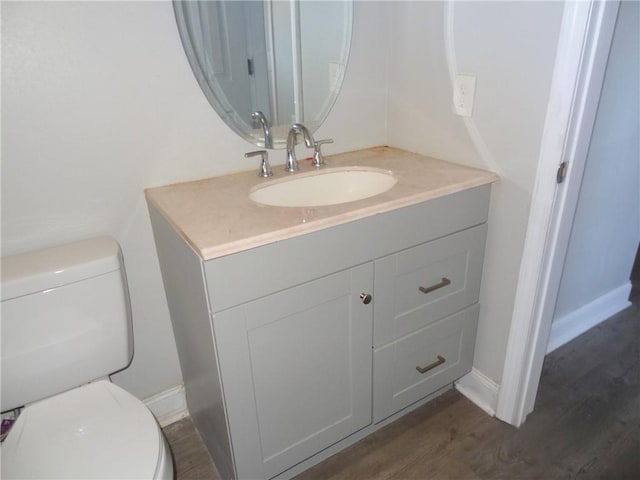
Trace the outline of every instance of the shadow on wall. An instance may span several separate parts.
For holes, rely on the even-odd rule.
[[[631,273],[630,277],[632,288],[630,293],[629,300],[635,303],[640,303],[640,242],[639,244],[636,253],[634,264]]]

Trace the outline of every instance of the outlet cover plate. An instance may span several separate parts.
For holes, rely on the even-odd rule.
[[[474,102],[476,83],[476,76],[463,74],[456,75],[453,96],[453,102],[454,112],[458,115],[468,117],[472,116]]]

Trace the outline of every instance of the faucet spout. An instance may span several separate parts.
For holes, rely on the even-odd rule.
[[[262,111],[256,111],[251,114],[252,120],[259,122],[263,130],[264,138],[264,148],[269,149],[273,149],[273,142],[271,130],[269,122],[265,116]]]
[[[286,165],[285,166],[287,171],[294,172],[299,169],[295,152],[295,146],[297,142],[297,137],[300,133],[302,135],[307,148],[314,148],[315,143],[311,134],[303,124],[299,123],[294,123],[290,129],[287,138],[287,145],[286,149],[287,155]]]

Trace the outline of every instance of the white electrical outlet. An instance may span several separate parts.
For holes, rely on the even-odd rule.
[[[456,76],[453,95],[453,101],[454,111],[457,115],[471,117],[472,115],[476,83],[476,76],[458,74]]]

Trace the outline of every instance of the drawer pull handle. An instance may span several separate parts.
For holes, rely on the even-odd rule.
[[[448,278],[444,277],[443,277],[440,282],[431,286],[427,287],[420,286],[419,291],[425,294],[427,294],[451,284],[451,282]]]
[[[437,360],[434,362],[424,367],[416,366],[416,370],[420,373],[423,374],[445,363],[446,359],[440,355],[437,355]]]

